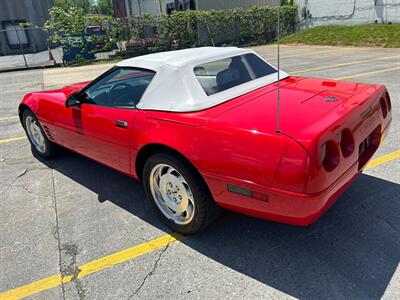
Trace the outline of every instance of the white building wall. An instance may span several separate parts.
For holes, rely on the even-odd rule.
[[[197,9],[201,9],[205,10],[212,9],[226,9],[238,7],[243,8],[248,8],[254,6],[278,6],[281,0],[195,0],[195,5]],[[167,3],[173,3],[175,0],[125,0],[126,7],[128,16],[136,16],[144,13],[155,14],[159,14],[161,9],[162,13],[166,13],[166,7]]]
[[[126,6],[127,11],[129,16],[136,16],[140,15],[144,13],[155,14],[160,14],[160,8],[162,12],[162,13],[166,13],[166,4],[174,1],[172,0],[125,0]]]
[[[294,0],[299,7],[300,27],[310,27],[318,25],[337,24],[355,24],[372,23],[376,22],[381,23],[400,23],[400,0]],[[305,10],[310,14],[304,21],[304,14]]]

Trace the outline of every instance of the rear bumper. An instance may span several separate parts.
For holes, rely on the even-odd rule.
[[[335,201],[341,194],[355,179],[359,173],[357,163],[351,168],[333,185],[328,189],[320,193],[314,194],[300,194],[258,185],[253,183],[245,182],[241,182],[231,178],[221,178],[208,174],[204,176],[216,201],[221,207],[244,214],[268,220],[289,224],[304,226],[310,225],[318,219]],[[228,184],[232,184],[239,187],[253,191],[262,195],[266,195],[267,199],[264,201],[230,192],[226,189]]]
[[[304,226],[312,224],[327,210],[331,207],[342,193],[346,190],[362,171],[365,165],[360,168],[358,160],[328,188],[321,192],[312,194],[303,194],[272,188],[246,181],[225,177],[221,177],[214,174],[202,173],[213,195],[215,200],[220,206],[233,211],[260,218],[283,223]],[[259,199],[230,192],[227,188],[228,184],[251,191],[258,196]],[[386,134],[389,126],[387,126],[382,134],[383,138]],[[267,197],[259,197],[261,195]]]

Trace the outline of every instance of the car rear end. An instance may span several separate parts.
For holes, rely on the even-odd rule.
[[[323,191],[332,185],[344,174],[349,170],[353,170],[352,175],[361,172],[378,148],[386,133],[390,125],[391,119],[391,102],[389,94],[384,86],[371,85],[356,94],[319,120],[320,124],[330,124],[321,133],[310,145],[312,161],[306,193],[311,194]]]
[[[282,158],[281,162],[276,171],[273,186],[258,192],[268,195],[268,202],[262,204],[257,202],[257,209],[249,210],[249,214],[263,218],[296,225],[307,226],[316,221],[336,200],[351,184],[363,170],[380,145],[390,126],[392,109],[390,97],[385,87],[378,85],[363,85],[353,84],[354,89],[352,94],[348,88],[352,84],[331,81],[332,89],[322,90],[308,100],[301,102],[307,105],[310,110],[318,106],[332,106],[306,126],[291,126],[291,130],[282,131],[305,149],[302,155],[299,147],[290,147],[284,156],[294,153],[289,159]],[[305,184],[289,185],[283,186],[284,182],[290,182],[304,183]],[[305,169],[303,164],[299,164],[299,156],[309,166]],[[346,87],[346,91],[340,90],[341,85]],[[322,85],[327,85],[328,81],[323,81]]]
[[[391,102],[389,94],[384,86],[371,85],[354,95],[321,118],[306,130],[313,131],[317,130],[321,133],[312,138],[301,141],[309,151],[310,160],[307,180],[304,193],[292,194],[289,201],[285,206],[290,208],[280,212],[275,210],[275,213],[286,215],[287,223],[299,225],[308,225],[316,221],[336,200],[349,186],[363,170],[380,145],[388,131],[391,121]]]
[[[378,148],[388,130],[391,120],[391,104],[389,94],[384,86],[352,83],[318,79],[293,77],[282,82],[281,95],[281,124],[282,132],[278,134],[267,130],[272,127],[274,119],[272,115],[274,108],[267,106],[276,102],[276,92],[269,92],[234,108],[217,117],[219,121],[225,124],[229,122],[252,133],[267,132],[287,141],[284,151],[275,169],[271,184],[253,180],[242,180],[231,178],[212,181],[213,193],[218,203],[226,208],[250,215],[279,222],[305,226],[313,223],[322,215],[349,186],[361,172]],[[226,192],[227,184],[239,187],[253,195],[262,195],[252,198],[265,199],[251,201],[238,193]],[[271,145],[266,145],[267,157],[273,159]],[[263,152],[259,152],[258,158],[261,159]]]

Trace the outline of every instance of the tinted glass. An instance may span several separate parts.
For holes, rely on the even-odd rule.
[[[149,70],[134,68],[117,68],[95,83],[86,90],[84,96],[84,101],[88,103],[104,106],[119,107],[134,107],[140,100],[147,87],[154,76],[155,72]]]
[[[278,72],[275,68],[271,66],[254,54],[248,53],[250,54],[241,55],[204,64],[194,67],[194,72],[197,79],[207,95],[212,95],[258,78],[266,76]]]

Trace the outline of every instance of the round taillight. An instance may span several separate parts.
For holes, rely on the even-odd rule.
[[[342,130],[340,144],[341,151],[344,157],[348,157],[353,153],[355,148],[355,144],[353,135],[350,130],[346,128]]]
[[[338,166],[340,159],[340,155],[339,151],[338,146],[333,140],[329,140],[321,146],[320,153],[320,157],[322,160],[322,164],[327,172],[329,172],[336,168]]]
[[[382,98],[381,96],[380,100],[380,104],[384,119],[385,118],[386,118],[388,111],[388,109],[386,101],[383,96]]]

